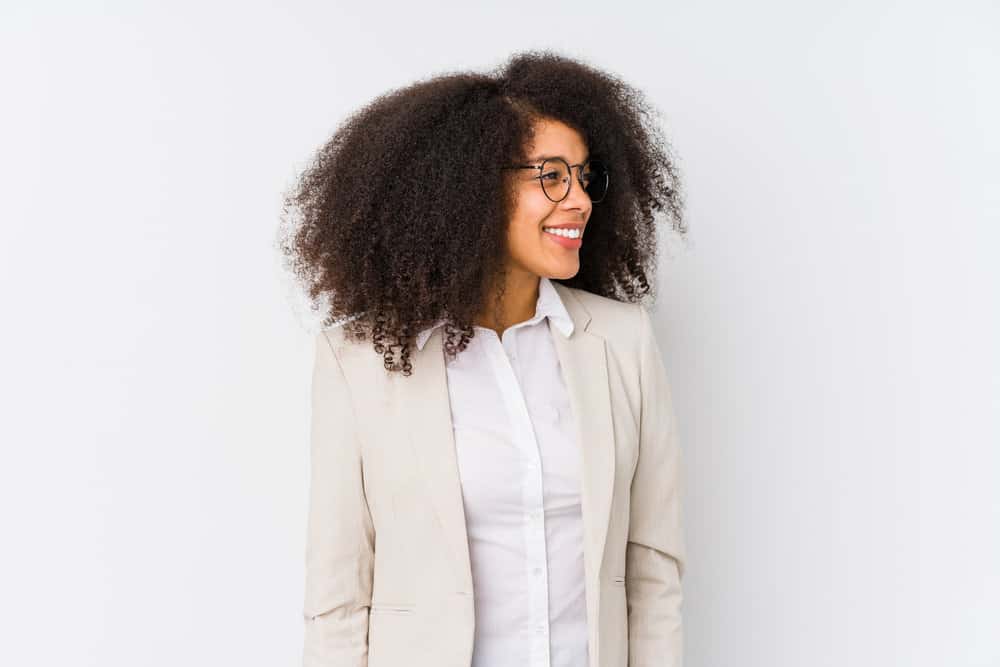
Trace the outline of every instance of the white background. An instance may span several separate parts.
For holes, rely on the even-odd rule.
[[[0,571],[0,664],[114,667],[191,665],[290,666],[300,661],[311,334],[274,247],[282,193],[345,114],[385,91],[446,70],[489,69],[520,48],[552,48],[617,73],[638,87],[661,109],[686,182],[691,241],[663,256],[655,314],[683,436],[690,569],[685,581],[687,667],[1000,666],[1000,327],[997,260],[1000,247],[1000,10],[994,2],[518,3],[273,3],[245,2],[5,2],[0,13],[1,336],[0,511],[4,538]]]

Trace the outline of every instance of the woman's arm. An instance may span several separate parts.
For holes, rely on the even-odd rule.
[[[668,380],[647,309],[639,305],[641,411],[638,459],[631,486],[630,519],[626,557],[626,586],[629,628],[629,667],[681,667],[683,655],[681,579],[685,564],[685,544],[682,529],[681,497],[683,488],[678,432]]]
[[[321,331],[316,337],[315,360],[312,382],[311,442],[304,608],[305,623],[303,667],[363,667],[367,665],[369,608],[371,603],[374,549],[374,530],[364,491],[360,450],[353,407],[344,374],[326,333]]]

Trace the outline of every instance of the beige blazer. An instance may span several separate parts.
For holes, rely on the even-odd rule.
[[[470,667],[475,625],[472,578],[461,487],[454,442],[440,326],[421,350],[411,349],[412,376],[386,372],[370,341],[360,345],[344,338],[342,326],[318,333],[312,389],[311,456],[305,588],[304,667]],[[680,667],[682,658],[681,585],[685,559],[681,504],[681,456],[669,385],[647,309],[554,283],[576,325],[569,339],[556,332],[554,342],[580,432],[589,667]]]

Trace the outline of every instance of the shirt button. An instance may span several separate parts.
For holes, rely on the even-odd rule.
[[[537,568],[534,568],[533,572],[536,576],[540,575],[542,571],[541,568],[535,567]]]
[[[536,631],[539,635],[540,634],[544,633],[545,629],[545,627],[541,625],[540,625],[536,627]]]

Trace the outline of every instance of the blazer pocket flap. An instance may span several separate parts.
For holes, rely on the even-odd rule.
[[[414,605],[390,604],[376,603],[371,605],[370,610],[371,613],[405,614],[409,614],[414,612]]]

